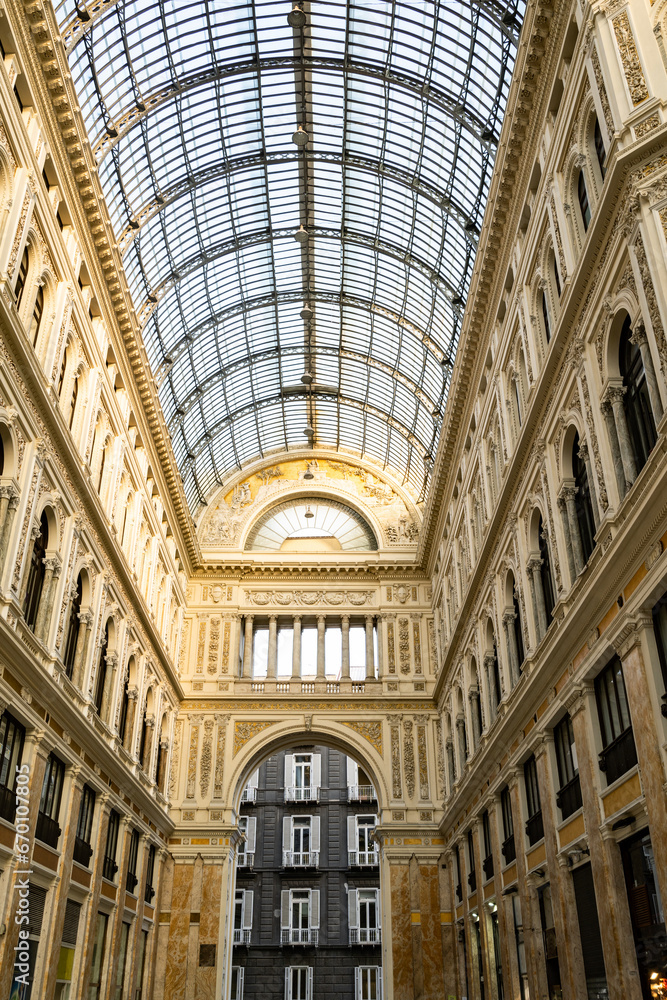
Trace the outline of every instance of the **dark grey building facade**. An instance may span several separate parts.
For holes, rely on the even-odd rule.
[[[241,827],[246,831],[245,849],[238,861],[234,917],[234,944],[231,1000],[382,1000],[379,857],[371,834],[377,822],[375,792],[366,774],[345,754],[319,746],[306,746],[272,756],[253,774],[243,794]]]

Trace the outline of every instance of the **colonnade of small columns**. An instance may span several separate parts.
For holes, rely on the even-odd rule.
[[[269,642],[266,680],[277,679],[278,653],[278,619],[289,622],[288,627],[293,630],[292,663],[291,679],[297,680],[302,677],[302,658],[301,639],[303,615],[284,616],[270,615],[268,619]],[[341,624],[342,642],[341,680],[350,680],[350,614],[334,617],[321,614],[316,616],[317,634],[316,680],[326,680],[325,641],[327,622]],[[369,615],[364,619],[365,633],[365,680],[381,679],[383,674],[383,639],[381,627],[381,618]],[[254,636],[256,617],[252,615],[245,615],[242,672],[242,679],[251,680],[253,676]],[[374,629],[378,626],[377,665],[375,654]]]

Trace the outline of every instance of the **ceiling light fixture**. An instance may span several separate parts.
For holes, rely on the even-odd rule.
[[[304,321],[308,321],[312,319],[313,315],[313,311],[309,304],[310,303],[305,303],[303,307],[300,312],[300,316]]]
[[[311,510],[309,504],[307,507],[304,515],[306,519],[310,519],[314,518],[314,514]]]
[[[301,377],[300,381],[305,385],[309,385],[313,382],[313,378],[312,374],[307,370]]]
[[[306,16],[302,8],[295,4],[293,8],[287,16],[287,20],[289,25],[294,28],[301,28],[305,26],[306,22]]]
[[[302,225],[300,225],[298,230],[294,234],[294,239],[298,242],[303,244],[307,242],[309,237],[308,230]]]
[[[304,129],[302,125],[299,125],[297,129],[292,136],[292,142],[301,147],[305,146],[308,142],[310,138],[309,133]]]
[[[303,431],[304,435],[310,438],[314,436],[314,429],[311,425],[307,425],[304,429]]]

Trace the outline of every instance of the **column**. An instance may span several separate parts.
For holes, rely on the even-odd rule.
[[[574,484],[574,481],[570,480],[565,483],[561,489],[560,493],[565,503],[574,563],[576,573],[577,577],[584,569],[585,563],[580,534],[575,499],[578,489]]]
[[[530,559],[528,565],[528,569],[531,579],[537,613],[537,621],[538,641],[543,638],[547,630],[547,626],[546,609],[544,599],[544,593],[542,588],[541,569],[542,559],[538,556]]]
[[[152,770],[151,766],[152,748],[155,719],[150,716],[146,716],[146,735],[144,744],[143,765],[143,769],[148,778],[152,780]]]
[[[2,526],[0,529],[0,572],[4,566],[8,543],[12,530],[14,520],[19,501],[19,494],[11,487],[2,487],[2,498],[0,501],[0,522]]]
[[[349,635],[349,624],[350,620],[349,615],[342,615],[342,659],[341,680],[350,680],[350,658]]]
[[[117,663],[118,665],[118,656],[116,652],[111,652],[106,654],[106,666],[105,681],[100,712],[100,717],[104,723],[109,724],[109,714],[113,693],[115,686]]]
[[[317,667],[316,680],[325,680],[325,636],[326,618],[323,614],[317,617]]]
[[[612,409],[611,404],[608,400],[604,399],[601,402],[601,409],[605,420],[617,485],[620,499],[622,500],[626,492],[626,484],[617,432]]]
[[[293,643],[292,666],[292,679],[297,680],[301,677],[301,616],[295,616],[293,620]]]
[[[47,640],[55,593],[55,586],[61,570],[61,561],[59,556],[55,555],[44,559],[45,573],[41,597],[34,632],[35,636],[43,642]]]
[[[365,620],[366,658],[365,676],[367,680],[375,679],[375,666],[373,626],[374,622],[372,616],[367,616]]]
[[[564,497],[558,496],[557,503],[560,512],[564,536],[569,573],[571,585],[576,581],[576,573],[573,554],[569,523]]]
[[[267,680],[275,680],[277,673],[277,616],[271,615],[269,619],[268,659],[267,666]]]
[[[164,796],[165,792],[167,775],[167,764],[169,743],[165,740],[161,740],[159,744],[158,753],[158,768],[159,776],[158,789]]]
[[[637,476],[636,466],[631,444],[623,402],[623,397],[626,391],[625,387],[620,386],[611,386],[607,389],[606,397],[611,404],[618,440],[626,487],[626,492],[634,482]]]
[[[133,742],[134,722],[135,718],[138,693],[137,688],[129,689],[127,694],[128,700],[127,714],[123,744],[125,750],[129,753],[131,753]]]
[[[663,415],[663,408],[650,349],[648,342],[644,323],[640,320],[636,325],[630,338],[631,342],[637,345],[640,351],[655,424],[659,424]]]
[[[469,692],[469,698],[471,714],[472,724],[473,739],[475,750],[478,747],[481,739],[481,733],[478,708],[480,695],[478,685],[471,685]]]
[[[499,699],[499,693],[496,689],[496,681],[494,667],[494,656],[492,652],[487,652],[484,657],[484,664],[487,680],[487,686],[489,701],[490,716],[493,721],[497,715],[497,707]]]
[[[446,740],[446,752],[448,769],[449,789],[449,794],[452,794],[456,780],[453,745],[453,741],[450,735]]]
[[[599,772],[596,753],[589,735],[588,702],[593,707],[592,687],[588,684],[579,690],[579,696],[569,707],[577,750],[582,797],[583,813],[587,835],[598,912],[601,916],[600,931],[610,1000],[640,1000],[642,993],[638,978],[636,957],[624,878],[618,847],[610,832],[611,842],[605,839],[598,788]]]
[[[514,625],[516,617],[514,610],[509,609],[504,612],[502,620],[509,656],[511,683],[513,689],[519,681],[520,677],[518,654]]]
[[[384,637],[384,631],[383,616],[378,615],[376,620],[377,636],[377,651],[378,655],[377,670],[377,676],[378,680],[382,680],[384,673],[384,645],[383,641]]]
[[[93,614],[90,610],[79,612],[79,624],[72,677],[72,683],[81,691],[83,684],[83,678],[89,645],[93,621]]]
[[[600,516],[597,497],[597,492],[595,486],[595,482],[588,444],[584,442],[579,446],[578,456],[585,464],[588,481],[591,504],[596,531],[600,523]]]
[[[253,657],[253,615],[246,615],[245,620],[244,657],[243,658],[243,671],[242,675],[243,679],[252,679]]]

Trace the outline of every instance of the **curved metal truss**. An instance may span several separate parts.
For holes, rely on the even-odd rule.
[[[525,2],[428,0],[417,5],[397,0],[321,0],[301,3],[305,25],[289,27],[290,0],[240,0],[95,0],[86,7],[65,0],[55,8],[150,360],[192,512],[232,471],[264,455],[309,444],[364,454],[392,469],[417,495],[424,494],[443,411]]]

